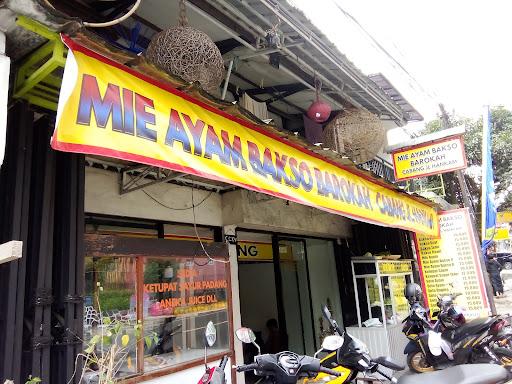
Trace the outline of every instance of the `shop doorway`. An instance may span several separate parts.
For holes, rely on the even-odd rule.
[[[280,322],[286,331],[288,338],[288,348],[293,351],[300,354],[310,354],[315,351],[313,320],[312,316],[311,299],[309,287],[309,275],[305,240],[290,239],[278,238],[278,272],[281,284],[277,286],[278,292],[281,296],[281,302],[283,313],[279,315]]]
[[[341,320],[341,308],[333,240],[289,237],[270,234],[250,232],[238,232],[238,246],[240,303],[242,324],[253,329],[263,350],[267,350],[277,343],[268,342],[271,332],[267,326],[267,322],[272,319],[277,320],[280,331],[286,335],[286,348],[300,354],[313,354],[319,346],[327,325],[322,323],[321,314],[321,305],[329,303],[337,319]],[[253,358],[251,351],[247,351],[246,357],[249,361]]]

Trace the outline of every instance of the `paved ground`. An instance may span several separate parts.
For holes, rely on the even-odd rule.
[[[504,283],[504,288],[505,292],[503,297],[495,299],[496,308],[498,314],[506,314],[508,313],[512,315],[512,270],[502,270],[502,276]]]

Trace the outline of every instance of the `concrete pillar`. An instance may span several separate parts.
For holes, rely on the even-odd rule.
[[[237,249],[236,244],[228,244],[229,257],[230,261],[231,290],[232,296],[233,326],[234,328],[232,332],[241,327],[242,327],[241,320],[240,304],[239,287],[238,272]],[[235,357],[233,364],[243,364],[243,347],[241,342],[235,337],[234,345]],[[236,225],[223,226],[224,235],[236,236]],[[245,377],[243,373],[236,373],[236,380],[237,384],[245,384]]]

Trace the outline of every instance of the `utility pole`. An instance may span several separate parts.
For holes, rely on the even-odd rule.
[[[476,225],[476,219],[474,207],[470,197],[469,190],[462,170],[457,170],[455,173],[458,180],[459,187],[462,195],[463,203],[464,207],[468,208],[474,235],[474,239],[477,244],[475,244],[477,250],[479,250],[480,260],[487,296],[489,303],[491,312],[494,316],[496,313],[496,309],[492,292],[493,292],[486,266],[486,261],[478,241],[478,233]],[[443,129],[447,129],[450,128],[450,124],[449,117],[445,110],[444,106],[441,102],[439,106],[441,113],[441,124]]]

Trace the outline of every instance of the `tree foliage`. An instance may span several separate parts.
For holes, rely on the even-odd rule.
[[[491,109],[492,122],[491,131],[491,148],[498,210],[512,210],[512,194],[510,190],[512,186],[512,111],[501,107]],[[466,155],[468,162],[468,167],[471,167],[478,172],[466,172],[465,177],[470,191],[471,197],[477,209],[480,203],[481,189],[481,172],[482,154],[481,150],[482,142],[482,118],[474,119],[452,115],[449,118],[451,127],[462,125],[466,126],[466,132],[464,136]],[[441,120],[439,119],[428,123],[422,134],[425,134],[442,130]],[[445,182],[449,185],[454,182],[454,177],[450,174],[444,174]],[[456,203],[453,189],[447,194],[452,203]]]

